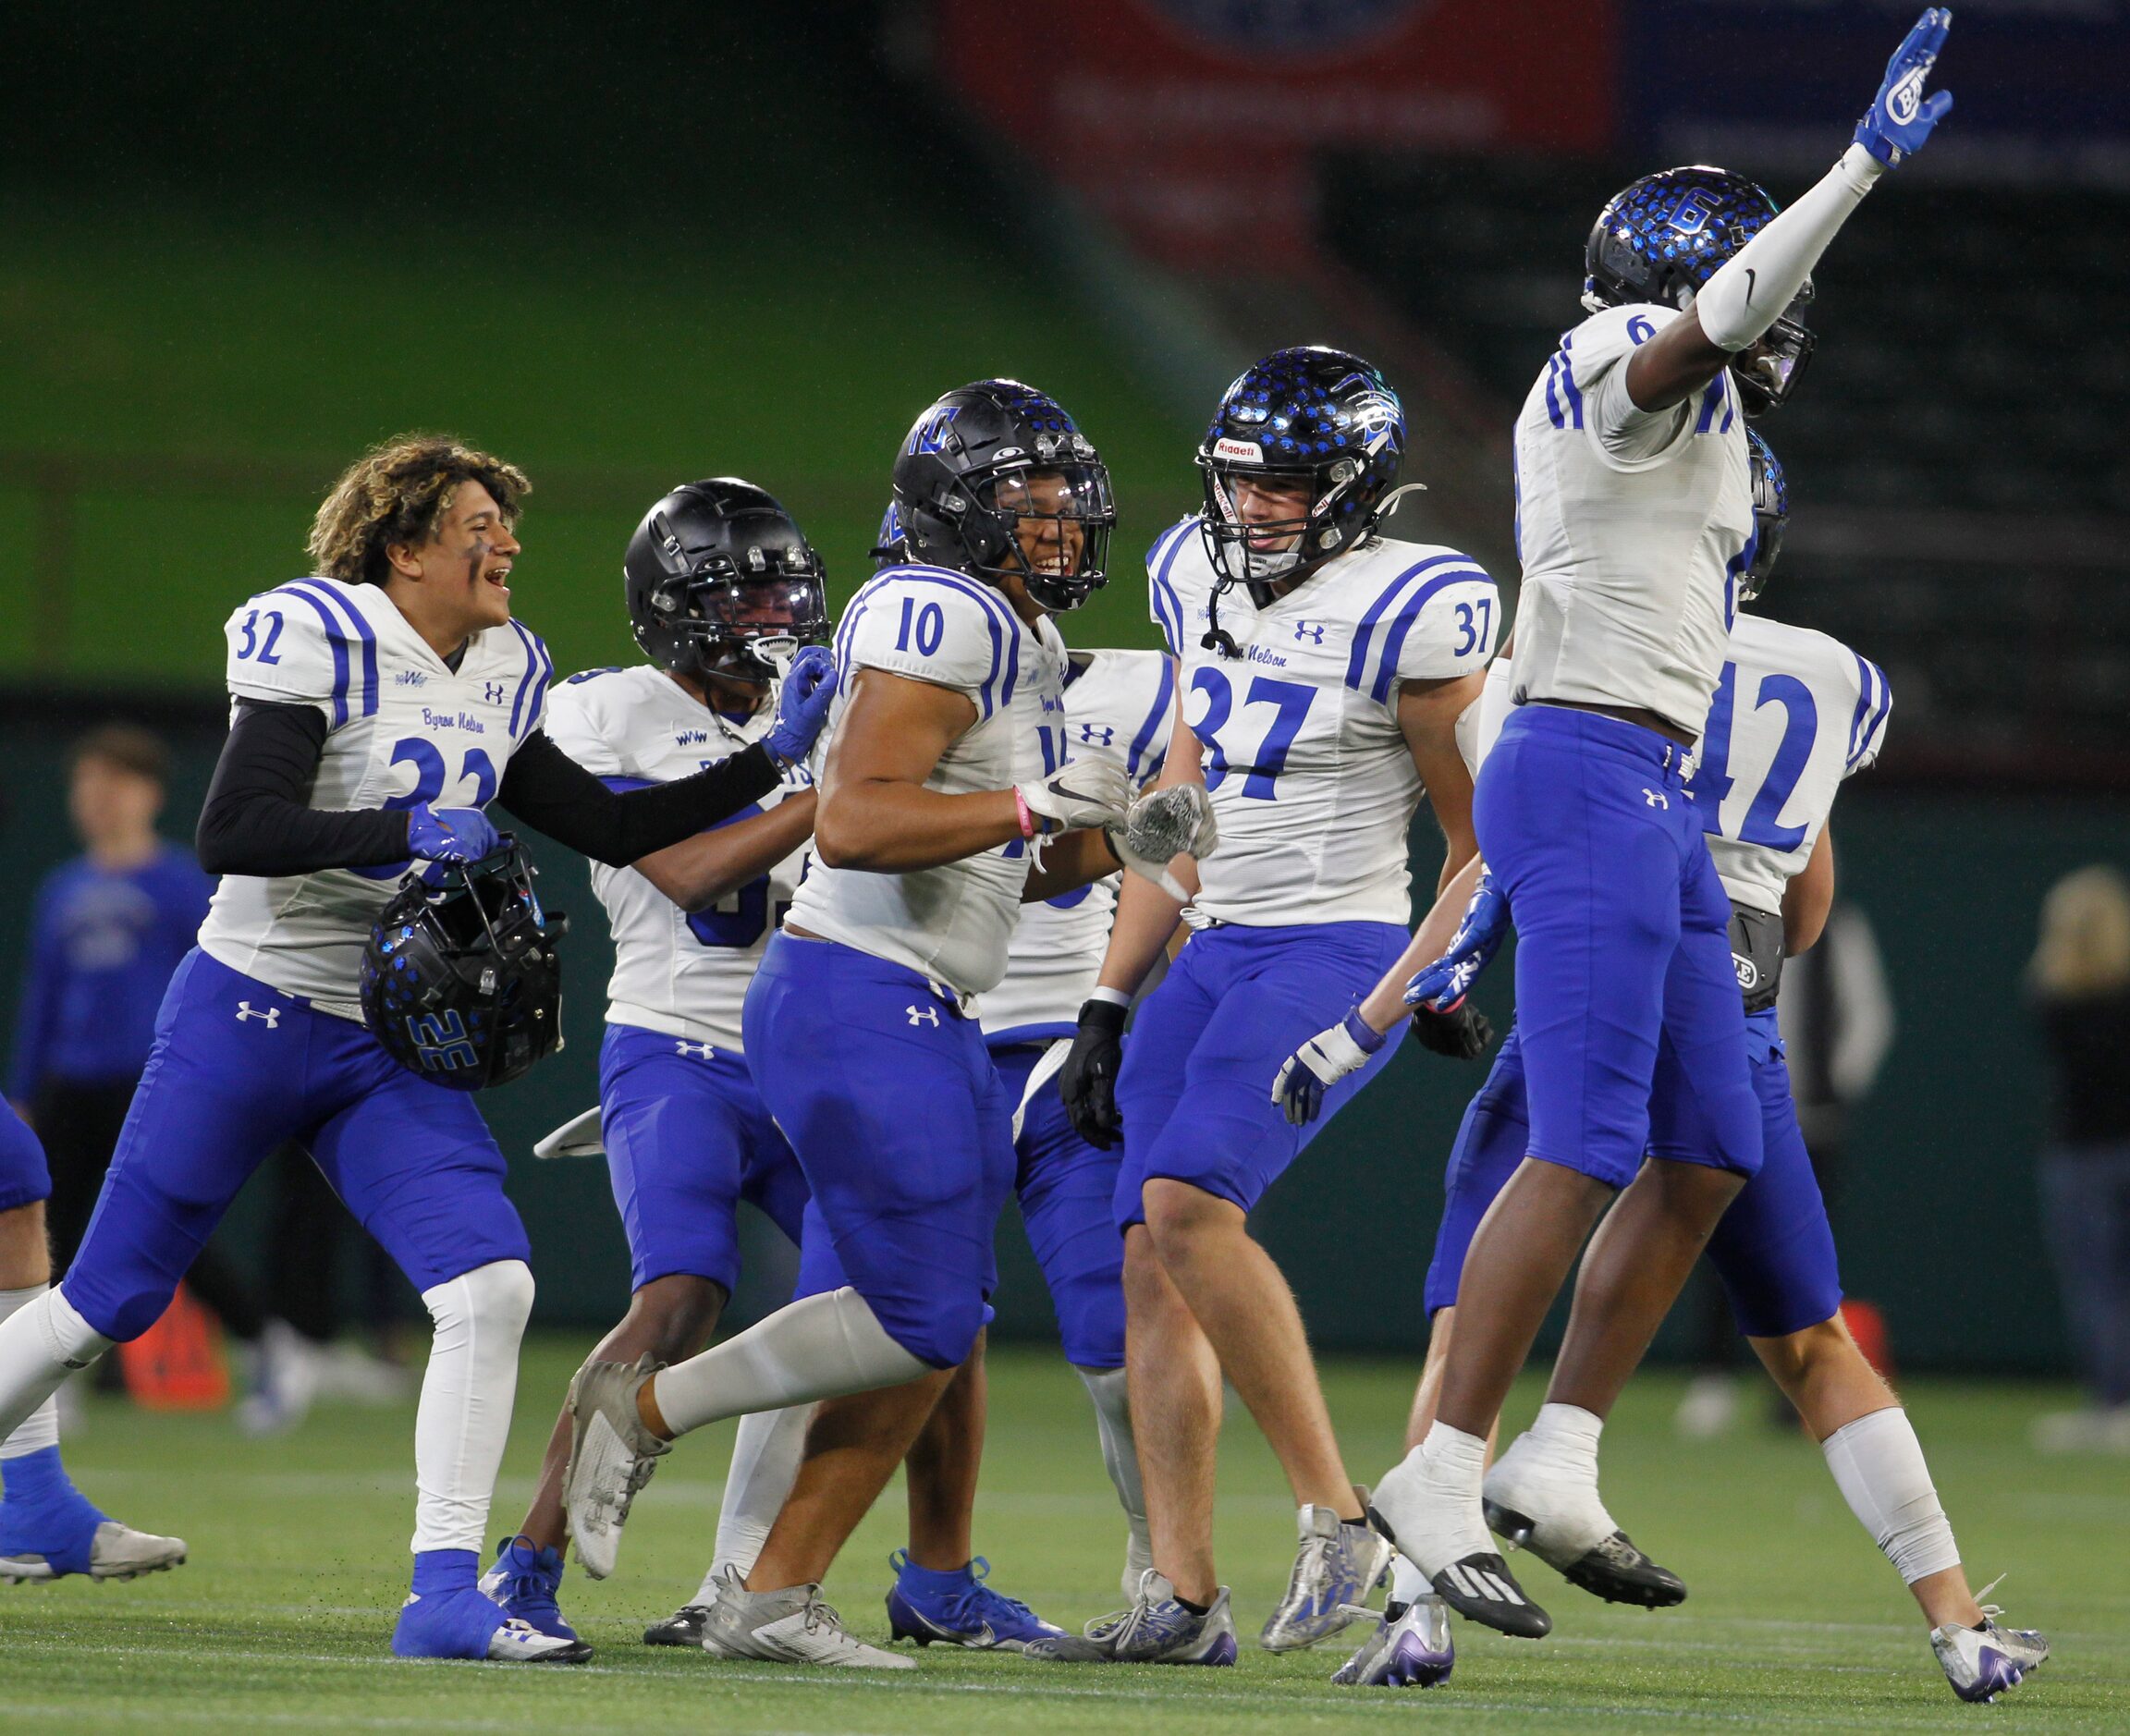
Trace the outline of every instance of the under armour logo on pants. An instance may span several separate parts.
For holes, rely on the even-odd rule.
[[[239,1023],[249,1019],[257,1019],[263,1021],[270,1030],[275,1028],[281,1012],[279,1008],[270,1008],[263,1010],[255,1010],[251,1009],[248,1000],[240,1000],[236,1017]]]

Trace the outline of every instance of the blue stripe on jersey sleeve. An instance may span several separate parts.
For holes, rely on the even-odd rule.
[[[1708,434],[1711,429],[1718,408],[1727,408],[1723,372],[1720,371],[1704,390],[1695,428],[1695,434]],[[1730,424],[1727,413],[1723,426],[1727,430]]]
[[[334,673],[333,707],[333,728],[344,726],[349,718],[350,642],[337,617],[319,596],[309,591],[290,585],[277,588],[273,593],[296,597],[305,601],[319,617],[332,656]]]
[[[618,794],[624,794],[656,786],[657,780],[643,777],[621,776],[601,776],[600,782],[609,790]]]
[[[1184,620],[1180,598],[1169,577],[1175,562],[1197,523],[1195,515],[1184,519],[1164,534],[1167,542],[1158,537],[1149,552],[1147,562],[1151,603],[1156,621],[1162,630],[1171,656],[1183,655]]]
[[[1452,553],[1428,557],[1400,573],[1384,590],[1363,616],[1352,647],[1344,684],[1359,691],[1363,689],[1377,622],[1390,609],[1403,587],[1411,581],[1427,570],[1452,563],[1470,565],[1470,556]]]
[[[1151,775],[1151,771],[1141,770],[1149,752],[1158,741],[1158,750],[1155,754],[1154,764],[1157,767],[1165,757],[1168,736],[1160,731],[1170,712],[1174,688],[1174,665],[1165,656],[1161,662],[1158,688],[1155,703],[1129,747],[1127,758],[1127,772],[1134,778]]]
[[[1879,666],[1859,657],[1858,662],[1876,684],[1877,697],[1871,715],[1864,724],[1850,762],[1851,770],[1867,755],[1875,752],[1891,709],[1891,700],[1890,681]]]
[[[1844,764],[1853,769],[1860,754],[1859,741],[1866,719],[1875,699],[1874,668],[1860,654],[1851,652],[1857,667],[1859,692],[1850,727]]]
[[[361,645],[363,687],[361,700],[361,714],[367,716],[376,715],[382,691],[378,669],[378,654],[374,630],[360,609],[350,601],[327,586],[309,581],[299,581],[287,589],[295,590],[300,594],[320,596],[345,623],[351,626],[355,636]]]
[[[982,716],[986,719],[998,709],[1010,703],[1018,678],[1018,649],[1020,624],[1001,599],[976,582],[941,569],[898,568],[883,570],[863,589],[846,617],[845,628],[851,626],[861,610],[859,605],[871,602],[874,593],[888,581],[900,580],[932,584],[964,594],[976,602],[984,614],[991,638],[992,658],[990,668],[979,688],[978,700]],[[845,640],[839,651],[839,669],[848,656],[849,642]]]
[[[533,634],[532,642],[538,655],[540,667],[528,704],[526,726],[528,733],[537,724],[545,695],[554,675],[553,659],[543,640]]]
[[[1370,687],[1370,696],[1379,703],[1388,702],[1389,686],[1395,676],[1403,643],[1419,614],[1432,597],[1447,586],[1461,583],[1485,583],[1490,592],[1494,589],[1490,577],[1475,566],[1438,574],[1413,591],[1385,635],[1376,677]]]

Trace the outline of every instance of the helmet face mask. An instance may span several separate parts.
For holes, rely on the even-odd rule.
[[[1748,420],[1756,419],[1784,404],[1795,391],[1816,349],[1817,336],[1803,322],[1801,312],[1813,295],[1809,281],[1803,291],[1760,339],[1734,357],[1729,370],[1739,392],[1742,410]]]
[[[1758,432],[1748,431],[1748,443],[1755,531],[1753,557],[1735,587],[1739,603],[1750,602],[1759,596],[1779,558],[1789,515],[1786,472]]]
[[[875,555],[944,566],[992,583],[1017,577],[1038,605],[1055,614],[1076,608],[1107,581],[1108,547],[1117,515],[1107,466],[1061,407],[1039,391],[1015,381],[991,379],[949,393],[923,412],[908,434],[894,468],[893,494]]]
[[[1263,586],[1292,578],[1362,541],[1372,532],[1397,479],[1407,437],[1402,404],[1379,371],[1355,355],[1316,346],[1276,351],[1242,374],[1225,393],[1196,454],[1205,496],[1201,535],[1221,583]],[[1301,504],[1298,515],[1274,518],[1249,510],[1270,495],[1283,495]],[[1256,502],[1245,501],[1244,489],[1254,483]]]
[[[686,485],[665,497],[646,515],[631,540],[624,565],[626,592],[636,639],[647,656],[669,672],[699,680],[713,678],[757,686],[769,684],[802,645],[826,642],[829,633],[826,567],[790,517],[765,492],[737,479],[720,478]]]

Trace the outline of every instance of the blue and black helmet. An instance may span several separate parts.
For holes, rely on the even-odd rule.
[[[1738,587],[1738,601],[1746,602],[1759,595],[1779,556],[1790,511],[1785,470],[1757,430],[1747,430],[1755,528],[1754,556]]]
[[[367,1027],[395,1061],[435,1083],[469,1091],[514,1081],[561,1043],[559,940],[568,928],[564,915],[544,910],[532,887],[533,868],[508,832],[490,856],[475,863],[418,865],[407,874],[376,922],[361,963],[359,994]]]
[[[882,550],[900,546],[903,557],[940,565],[990,581],[1017,574],[1038,605],[1053,612],[1076,608],[1106,581],[1107,551],[1117,518],[1107,466],[1064,409],[1047,395],[1017,381],[996,379],[978,382],[946,394],[919,415],[894,461],[892,499],[882,530]],[[1039,537],[1037,557],[1031,562],[1016,532],[1025,520],[1056,527]]]
[[[1362,541],[1377,524],[1394,489],[1408,440],[1402,401],[1380,371],[1359,356],[1327,347],[1304,346],[1279,350],[1257,362],[1232,383],[1220,400],[1196,455],[1206,494],[1201,533],[1222,583],[1265,584],[1292,576]],[[1299,518],[1245,523],[1236,495],[1239,483],[1253,478],[1302,483],[1309,504]]]
[[[1584,305],[1594,312],[1608,307],[1646,302],[1684,309],[1718,269],[1739,252],[1780,209],[1766,190],[1744,176],[1708,165],[1690,165],[1643,176],[1613,197],[1601,211],[1586,240]],[[1785,401],[1797,384],[1816,343],[1802,317],[1815,292],[1810,279],[1760,341],[1739,354],[1731,365],[1746,415],[1754,417]]]

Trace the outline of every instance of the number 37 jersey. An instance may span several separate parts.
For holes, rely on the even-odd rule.
[[[1200,741],[1204,776],[1219,826],[1219,847],[1203,862],[1196,909],[1214,919],[1254,925],[1410,921],[1408,835],[1422,787],[1395,714],[1402,683],[1453,679],[1486,668],[1500,624],[1495,582],[1471,557],[1451,549],[1376,537],[1327,562],[1295,589],[1259,609],[1240,586],[1220,594],[1218,623],[1239,648],[1235,656],[1204,647],[1217,578],[1194,517],[1163,534],[1147,556],[1154,617],[1181,665],[1181,713]]]
[[[793,898],[806,861],[803,848],[701,912],[684,911],[634,868],[592,863],[592,886],[607,912],[616,951],[606,1019],[741,1054],[742,1003],[769,936]],[[774,720],[773,703],[740,721],[719,717],[659,669],[644,665],[586,672],[568,679],[554,692],[546,731],[567,755],[618,790],[686,777],[748,747],[768,730]],[[733,814],[725,825],[754,815],[811,785],[802,768],[776,791]]]
[[[471,639],[455,671],[434,652],[378,587],[309,577],[252,596],[226,623],[227,684],[234,700],[315,706],[328,727],[309,805],[317,811],[484,807],[496,793],[512,752],[541,724],[554,666],[540,640],[515,621],[484,630]],[[276,876],[224,875],[200,935],[202,949],[229,967],[343,1017],[360,1019],[358,967],[373,926],[409,863]]]

